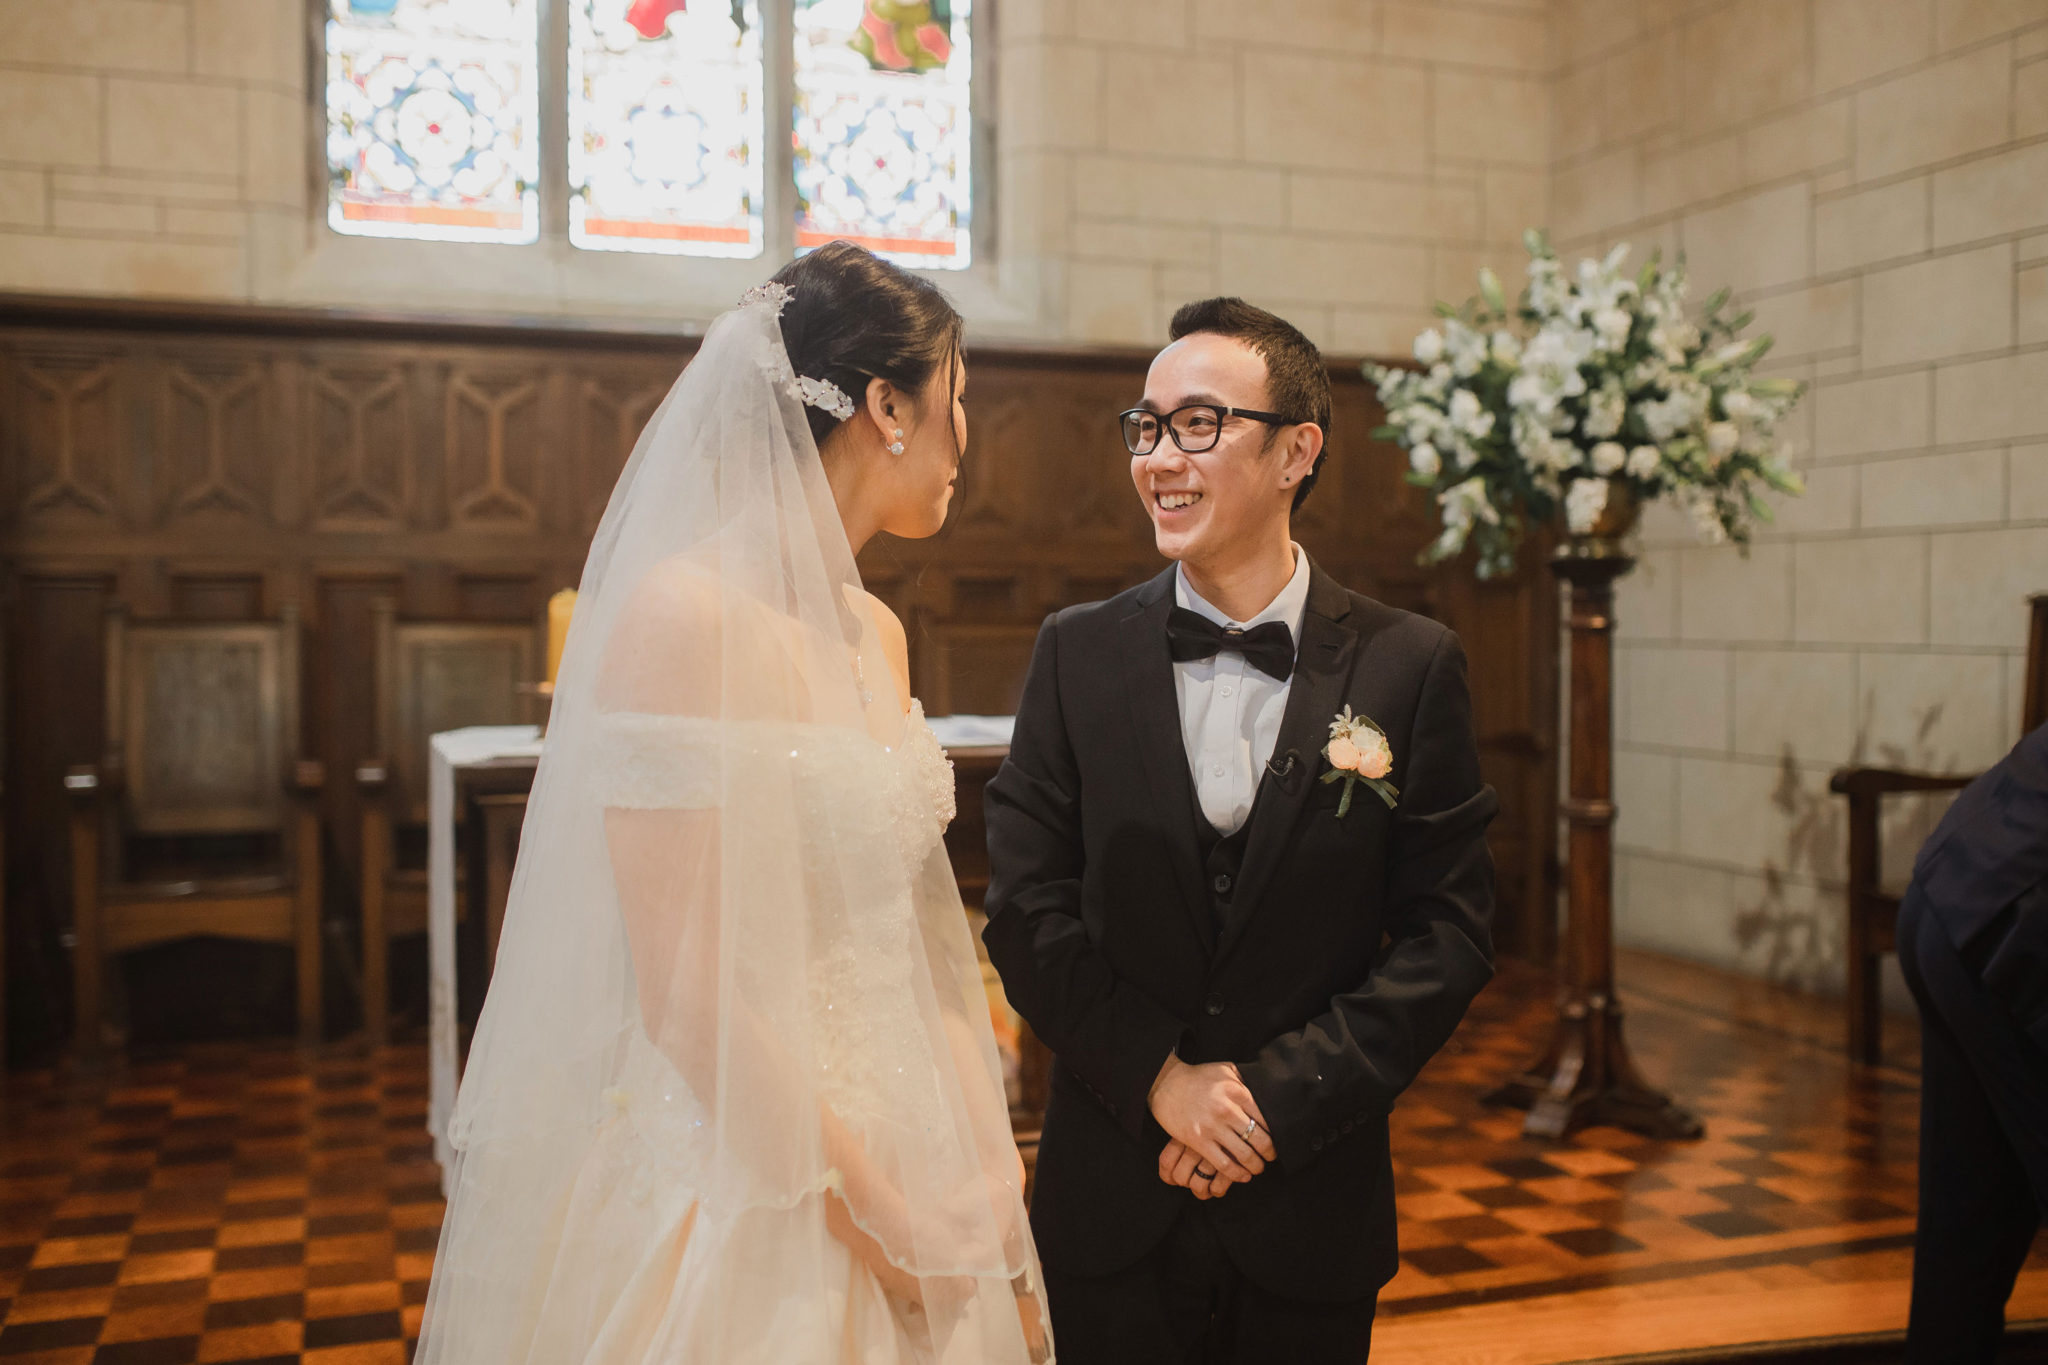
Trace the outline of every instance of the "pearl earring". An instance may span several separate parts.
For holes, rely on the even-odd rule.
[[[892,433],[894,439],[886,447],[890,454],[899,456],[904,453],[903,431],[898,427]]]

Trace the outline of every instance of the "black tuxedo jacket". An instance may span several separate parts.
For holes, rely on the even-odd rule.
[[[1963,790],[1920,851],[1908,894],[1942,925],[1963,961],[1979,976],[1987,990],[2037,1044],[2048,1049],[2048,724],[2025,735],[2006,757]]]
[[[1056,1055],[1030,1218],[1045,1264],[1067,1274],[1102,1275],[1127,1267],[1156,1245],[1193,1194],[1160,1181],[1157,1159],[1168,1138],[1150,1114],[1147,1094],[1170,1051],[1191,1063],[1234,1060],[1267,1119],[1279,1161],[1204,1209],[1236,1265],[1261,1286],[1292,1299],[1347,1301],[1375,1292],[1398,1268],[1386,1120],[1394,1100],[1442,1045],[1491,973],[1492,865],[1483,834],[1499,803],[1479,775],[1462,646],[1447,627],[1352,593],[1314,567],[1283,723],[1250,822],[1241,870],[1223,920],[1205,878],[1166,630],[1174,571],[1107,601],[1060,611],[1040,630],[1009,755],[984,797],[992,872],[984,939],[1013,1005]],[[1387,732],[1400,801],[1393,810],[1363,787],[1339,820],[1340,783],[1321,784],[1329,723],[1346,704]]]

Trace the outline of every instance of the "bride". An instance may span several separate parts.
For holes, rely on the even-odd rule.
[[[801,257],[717,321],[640,438],[593,541],[527,819],[495,971],[450,1126],[456,1164],[417,1357],[423,1365],[693,1365],[1047,1361],[1051,1355],[987,1005],[941,834],[953,811],[952,771],[909,689],[904,627],[860,586],[854,555],[877,532],[926,537],[941,528],[965,444],[960,318],[936,287],[843,242]]]

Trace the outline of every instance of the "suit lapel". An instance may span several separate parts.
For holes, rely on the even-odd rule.
[[[1153,810],[1166,835],[1183,900],[1191,922],[1206,949],[1215,949],[1216,931],[1200,886],[1200,858],[1190,814],[1196,808],[1165,624],[1173,603],[1171,568],[1140,589],[1138,609],[1122,621],[1120,663],[1134,738],[1153,797]]]
[[[1341,710],[1357,654],[1357,631],[1344,620],[1350,610],[1350,594],[1311,564],[1311,582],[1294,672],[1272,760],[1275,767],[1287,767],[1290,753],[1294,759],[1284,779],[1268,770],[1253,809],[1242,866],[1217,955],[1229,952],[1254,916],[1320,775],[1329,722]]]

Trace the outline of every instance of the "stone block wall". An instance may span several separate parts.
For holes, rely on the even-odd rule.
[[[1348,353],[1404,353],[1437,298],[1470,294],[1479,264],[1516,243],[1523,228],[1544,218],[1548,184],[1550,30],[1547,0],[1366,3],[1361,0],[1138,0],[1114,4],[1051,0],[1036,7],[1033,30],[1005,43],[1005,78],[1020,69],[1046,94],[1029,112],[1005,115],[1004,140],[1050,191],[1039,246],[1064,276],[1064,292],[1050,301],[1072,339],[1143,342],[1158,339],[1175,304],[1214,292],[1239,292],[1288,316],[1325,347]]]
[[[943,276],[983,336],[1154,343],[1175,304],[1214,291],[1242,292],[1295,318],[1320,342],[1345,352],[1403,350],[1438,295],[1469,292],[1479,261],[1543,217],[1548,187],[1550,34],[1546,0],[1008,0],[993,9],[997,183],[993,247],[973,272]],[[518,248],[337,237],[325,228],[318,194],[317,21],[295,0],[0,0],[0,289],[596,317],[709,318],[767,265],[573,251],[561,240]]]
[[[1647,518],[1644,558],[1619,600],[1617,760],[1620,920],[1623,939],[1822,988],[1841,979],[1844,804],[1825,790],[1833,767],[1859,761],[1961,771],[1985,767],[2017,740],[2026,593],[2048,591],[2048,8],[2032,0],[1569,0],[1559,6],[1552,225],[1565,248],[1591,253],[1616,240],[1685,252],[1701,291],[1729,282],[1779,343],[1767,367],[1813,384],[1795,428],[1808,495],[1787,503],[1748,555],[1699,545],[1676,516]],[[1937,810],[1902,801],[1889,821],[1887,859],[1899,879]]]
[[[289,0],[88,0],[74,4],[0,0],[0,218],[0,289],[246,300],[253,295],[251,242],[260,220],[282,218],[298,228],[305,214],[304,157],[306,78],[310,62],[306,8]]]

